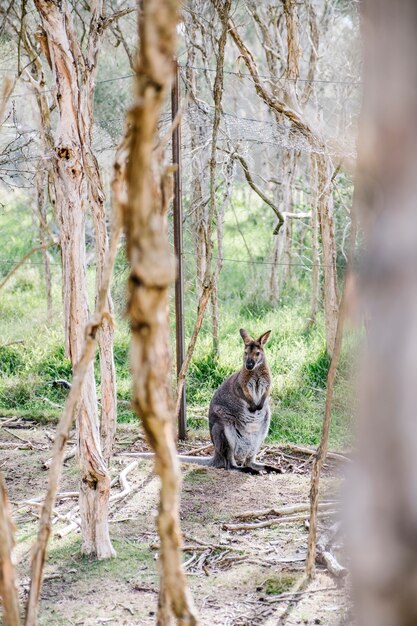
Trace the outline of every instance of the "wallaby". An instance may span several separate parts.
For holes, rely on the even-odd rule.
[[[265,358],[264,347],[272,331],[267,331],[255,341],[244,328],[239,330],[244,343],[243,367],[224,381],[214,394],[209,407],[209,426],[211,438],[215,449],[213,457],[196,457],[179,455],[179,461],[220,468],[236,470],[256,474],[267,472],[282,472],[280,468],[256,462],[256,455],[268,432],[270,421],[270,411],[269,398],[271,382],[271,374]],[[145,453],[139,456],[153,456]]]

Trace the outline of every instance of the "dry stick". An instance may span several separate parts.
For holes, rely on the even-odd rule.
[[[207,451],[214,448],[213,444],[211,442],[210,444],[206,444],[203,446],[197,448],[193,448],[193,449],[186,452],[187,455],[190,456],[199,454],[200,452]]]
[[[288,449],[295,452],[299,452],[305,454],[314,455],[316,454],[316,450],[312,448],[290,444],[283,444],[278,447],[284,450]],[[336,452],[328,451],[326,455],[327,458],[332,459],[337,461],[341,461],[350,463],[351,459],[347,456],[343,454]]]
[[[63,462],[75,457],[77,453],[77,446],[73,446],[73,447],[66,451],[65,456],[64,454]],[[53,459],[53,457],[52,457],[48,459],[42,464],[45,469],[49,469],[51,466]]]
[[[109,288],[120,235],[120,220],[117,210],[114,216],[113,232],[109,253],[100,291],[98,296],[95,314],[86,329],[85,342],[81,357],[74,369],[74,374],[71,387],[57,428],[53,447],[52,460],[48,476],[48,486],[40,518],[37,540],[33,547],[31,567],[31,582],[27,606],[25,626],[35,626],[42,583],[47,544],[51,532],[52,516],[61,474],[66,445],[76,413],[85,375],[94,357],[97,344],[97,333],[104,318],[110,319],[106,307]]]
[[[347,568],[341,565],[330,551],[330,547],[335,537],[338,533],[341,525],[340,522],[335,522],[328,530],[323,533],[317,542],[316,547],[316,562],[325,566],[332,575],[337,578],[342,578],[346,576],[348,572]]]
[[[348,306],[346,283],[352,267],[357,228],[356,217],[352,207],[352,220],[348,262],[337,324],[334,349],[327,377],[327,387],[325,408],[325,412],[323,422],[321,440],[317,450],[313,465],[311,479],[309,532],[306,565],[306,576],[310,579],[314,578],[315,570],[317,525],[317,518],[319,491],[320,472],[327,456],[332,404],[334,389],[334,382],[340,358],[345,317]]]
[[[281,516],[290,515],[295,513],[299,513],[307,511],[311,508],[309,503],[301,503],[303,504],[292,505],[286,506],[279,509],[274,508],[270,509],[256,510],[244,512],[236,515],[236,518],[241,519],[247,519],[251,518],[264,517],[270,515]],[[327,502],[325,503],[320,503],[318,506],[320,510],[334,509],[337,504],[336,502]]]
[[[247,163],[243,156],[236,152],[234,152],[233,157],[237,159],[240,163],[242,167],[247,181],[249,185],[255,192],[266,204],[272,208],[278,220],[277,224],[273,232],[274,235],[278,235],[282,225],[284,224],[284,215],[276,205],[263,193],[261,189],[257,186],[252,177]]]
[[[254,530],[262,528],[266,528],[277,524],[294,522],[307,520],[309,517],[307,510],[304,514],[284,516],[273,518],[263,521],[251,523],[231,524],[223,524],[224,529],[233,531],[248,530]],[[318,513],[321,516],[328,516],[336,514],[337,510],[325,510]]]
[[[4,287],[4,286],[19,268],[24,264],[27,259],[35,253],[46,249],[58,244],[55,240],[50,242],[46,243],[39,246],[33,247],[28,253],[24,255],[14,267],[10,271],[4,278],[0,283],[0,289]]]
[[[0,595],[2,599],[3,608],[4,626],[20,626],[21,622],[20,617],[19,597],[15,579],[15,572],[12,557],[12,552],[14,545],[14,536],[6,485],[1,472],[0,475]]]
[[[128,201],[123,208],[123,219],[130,273],[128,287],[128,314],[131,324],[131,364],[133,383],[133,406],[142,421],[149,442],[155,453],[155,469],[161,480],[160,502],[157,523],[161,544],[160,557],[161,587],[158,610],[158,625],[169,625],[174,615],[181,626],[194,626],[198,621],[181,562],[181,538],[179,514],[179,496],[180,474],[174,439],[173,426],[174,413],[170,387],[169,320],[168,312],[169,290],[175,279],[175,265],[168,238],[167,211],[172,195],[172,167],[163,169],[160,151],[154,150],[159,120],[172,75],[172,61],[176,45],[176,28],[180,15],[180,0],[148,0],[143,2],[139,14],[139,44],[136,81],[136,98],[129,115],[131,134],[129,158],[127,164],[127,189]]]

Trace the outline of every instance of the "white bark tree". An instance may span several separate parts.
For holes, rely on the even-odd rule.
[[[93,2],[89,36],[89,49],[86,59],[82,53],[73,26],[67,3],[48,0],[35,0],[35,5],[41,18],[45,45],[53,73],[58,115],[54,149],[55,157],[54,164],[55,210],[59,224],[63,272],[63,289],[66,349],[74,367],[80,359],[88,313],[85,248],[86,197],[90,200],[95,224],[98,252],[98,286],[101,280],[107,239],[103,232],[105,228],[102,191],[91,147],[93,88],[98,47],[98,26],[101,4]],[[100,441],[98,407],[93,364],[90,364],[84,385],[77,422],[77,434],[80,468],[80,508],[82,532],[82,552],[102,558],[114,556],[108,529],[108,502],[110,487],[110,479]],[[105,387],[102,419],[115,422],[114,407],[114,371],[110,362],[111,348],[107,343],[101,363],[102,371],[110,366],[110,372],[103,377]],[[111,341],[111,331],[106,327],[100,332],[101,340]],[[105,441],[108,457],[109,444]],[[113,397],[108,402],[108,394]]]

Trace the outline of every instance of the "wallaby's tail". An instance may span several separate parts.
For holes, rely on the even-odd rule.
[[[214,457],[202,457],[194,456],[178,455],[179,461],[185,463],[190,463],[205,466],[212,466],[213,464]],[[146,458],[151,459],[155,457],[154,453],[143,452],[141,453],[136,453],[135,456],[142,458]]]
[[[196,465],[208,466],[212,466],[213,464],[214,457],[213,456],[207,457],[203,456],[197,457],[199,456],[194,456],[178,455],[180,462],[198,464]]]

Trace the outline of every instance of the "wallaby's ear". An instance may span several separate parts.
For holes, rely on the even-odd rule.
[[[246,330],[242,328],[241,328],[239,332],[245,344],[247,344],[251,342],[252,340],[250,336]]]
[[[270,330],[261,335],[258,339],[257,341],[263,346],[268,340],[272,331]]]

